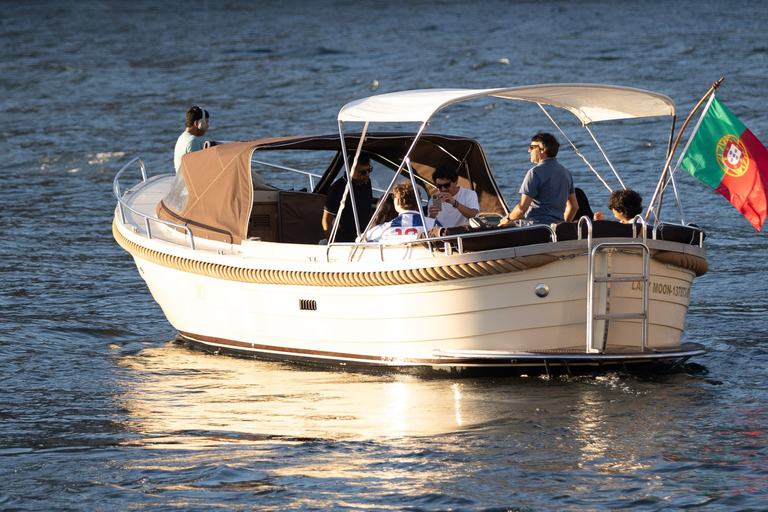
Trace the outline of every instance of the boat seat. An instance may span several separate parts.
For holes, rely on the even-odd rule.
[[[555,229],[557,240],[559,241],[578,240],[578,228],[576,222],[563,222],[556,225]]]
[[[322,219],[325,196],[301,191],[268,189],[264,190],[254,190],[254,200],[248,227],[248,237],[257,238],[263,241],[287,243],[310,244],[314,245],[325,236],[322,227]]]
[[[290,191],[280,190],[278,194],[278,219],[280,236],[279,241],[285,243],[316,245],[320,239],[326,238],[322,227],[322,217],[326,197],[323,195],[300,191]]]
[[[485,232],[485,235],[462,237],[462,245],[464,251],[481,251],[545,243],[549,243],[551,239],[551,232],[548,227],[543,226],[525,229],[487,226],[472,227],[468,226],[460,226],[451,228],[435,227],[430,232],[430,236],[459,236],[465,234]]]
[[[699,245],[705,234],[695,226],[688,226],[676,224],[669,224],[661,223],[656,229],[656,239],[670,241],[693,245]],[[632,237],[632,225],[609,220],[592,221],[593,229],[593,238]],[[565,222],[557,225],[555,230],[558,241],[578,240],[578,227],[576,222]],[[649,238],[653,235],[654,228],[651,224],[648,228]],[[586,238],[586,232],[584,228],[581,235]],[[639,237],[641,227],[636,227]]]
[[[660,223],[656,228],[656,239],[661,240],[671,241],[693,245],[699,245],[706,236],[698,227],[690,225]],[[654,227],[649,227],[649,233],[653,233]]]
[[[592,222],[592,234],[593,238],[609,238],[624,237],[629,238],[633,237],[633,232],[632,225],[610,220],[598,220]],[[578,224],[575,222],[564,222],[556,225],[555,230],[558,241],[578,240]],[[587,229],[582,225],[582,238],[587,238]],[[638,226],[638,234],[640,229]]]

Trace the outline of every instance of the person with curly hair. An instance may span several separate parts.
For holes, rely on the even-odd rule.
[[[399,215],[391,221],[373,227],[366,236],[367,241],[381,241],[385,240],[397,242],[407,241],[418,238],[420,233],[428,233],[433,227],[442,225],[438,221],[427,216],[423,217],[419,211],[419,202],[411,183],[407,181],[403,181],[394,186],[393,191],[394,206]]]
[[[612,211],[617,220],[623,223],[627,223],[642,212],[642,197],[638,192],[628,189],[620,189],[611,193],[607,207]],[[594,216],[594,220],[605,220],[605,215],[601,212],[596,212]]]

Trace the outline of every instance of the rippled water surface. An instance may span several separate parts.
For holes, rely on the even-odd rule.
[[[768,143],[768,4],[752,1],[428,1],[208,2],[72,2],[4,1],[0,23],[0,82],[4,156],[0,165],[0,222],[6,234],[0,246],[0,510],[603,510],[763,510],[768,508],[768,319],[768,243],[721,196],[688,176],[678,178],[686,219],[706,229],[711,271],[694,282],[685,340],[704,343],[710,351],[675,374],[652,377],[615,374],[549,380],[536,377],[430,379],[399,375],[345,373],[203,354],[173,343],[175,334],[142,282],[130,257],[112,240],[110,227],[115,201],[110,189],[115,172],[132,157],[140,155],[151,173],[168,172],[186,107],[200,103],[212,112],[211,137],[221,140],[335,132],[338,109],[349,101],[375,93],[426,87],[494,87],[556,82],[598,82],[646,88],[672,96],[680,110],[678,125],[715,79],[727,77],[717,96],[762,140]],[[486,100],[439,115],[431,129],[476,137],[483,143],[509,201],[513,201],[528,160],[526,142],[548,122],[536,109],[518,109]],[[628,183],[650,199],[668,133],[665,125],[645,120],[620,133],[618,124],[594,129]],[[564,154],[561,159],[600,206],[608,195],[579,158]],[[575,143],[589,140],[576,130]]]

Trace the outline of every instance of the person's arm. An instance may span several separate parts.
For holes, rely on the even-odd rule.
[[[579,209],[578,202],[577,198],[575,193],[571,193],[568,198],[564,215],[565,222],[571,222]]]
[[[464,205],[460,203],[460,202],[456,200],[449,194],[450,198],[448,203],[455,208],[466,218],[471,218],[475,216],[479,213],[479,209],[472,208]]]
[[[521,194],[521,199],[519,203],[515,206],[510,214],[506,217],[500,221],[499,225],[502,226],[507,224],[514,220],[523,219],[533,199],[533,198],[525,194]]]
[[[331,233],[334,221],[336,215],[324,210],[322,220],[322,227],[324,231],[326,238],[330,238]]]

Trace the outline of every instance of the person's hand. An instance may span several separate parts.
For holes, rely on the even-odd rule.
[[[441,210],[440,208],[433,204],[431,204],[429,208],[429,212],[428,214],[430,218],[436,218],[436,217]]]
[[[507,215],[500,220],[500,221],[498,225],[500,227],[504,226],[512,222]]]
[[[604,214],[601,212],[599,211],[594,213],[593,220],[605,220]]]
[[[446,204],[454,205],[454,201],[453,196],[449,193],[451,192],[440,192],[439,194],[443,203]]]

